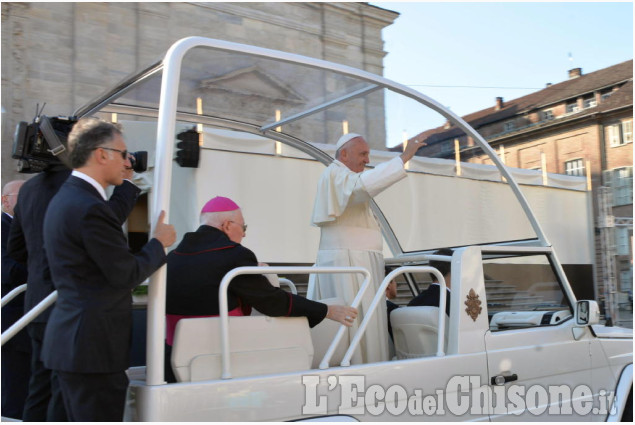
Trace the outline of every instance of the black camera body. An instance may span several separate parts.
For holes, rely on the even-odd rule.
[[[138,151],[136,152],[129,152],[129,159],[131,163],[132,167],[135,172],[139,173],[143,172],[147,170],[147,165],[148,151]]]
[[[12,158],[18,159],[18,173],[37,173],[54,167],[61,166],[72,168],[66,146],[68,135],[77,121],[77,117],[66,117],[60,116],[50,118],[44,115],[38,115],[32,123],[20,122],[16,127],[13,144]],[[133,170],[139,173],[147,170],[147,159],[148,153],[145,151],[129,152],[129,157]]]
[[[21,121],[16,127],[13,144],[12,158],[18,159],[18,173],[35,173],[43,171],[50,167],[62,165],[71,168],[67,159],[68,155],[65,148],[68,134],[77,120],[72,117],[61,117],[49,118],[44,115],[40,115],[31,123]]]

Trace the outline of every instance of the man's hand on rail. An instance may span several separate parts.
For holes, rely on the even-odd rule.
[[[154,231],[153,237],[159,240],[165,249],[170,246],[176,241],[176,233],[173,225],[169,224],[163,222],[165,215],[165,211],[162,210],[156,224]]]
[[[357,309],[349,306],[337,305],[328,305],[328,311],[326,317],[331,320],[336,321],[348,327],[352,326],[358,314]]]

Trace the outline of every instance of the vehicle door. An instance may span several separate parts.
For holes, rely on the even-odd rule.
[[[574,336],[573,308],[559,281],[547,254],[534,255],[483,257],[483,266],[490,324],[485,339],[492,403],[491,419],[495,421],[590,421],[592,417],[586,410],[589,404],[590,391],[585,391],[591,384],[591,359],[588,335]]]

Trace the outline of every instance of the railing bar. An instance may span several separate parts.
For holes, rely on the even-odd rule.
[[[0,307],[4,307],[4,306],[18,295],[23,292],[26,291],[27,285],[26,283],[16,287],[3,297],[2,296]]]
[[[293,294],[297,295],[298,293],[296,285],[289,279],[285,278],[279,278],[279,282],[282,284],[283,283],[287,285],[290,289],[292,294]]]
[[[319,273],[323,274],[328,273],[361,273],[365,275],[365,281],[353,302],[353,308],[361,299],[360,294],[370,285],[370,274],[366,269],[359,267],[238,267],[227,273],[221,282],[219,289],[219,313],[221,325],[222,367],[221,379],[231,379],[230,365],[229,334],[229,323],[227,297],[227,291],[229,284],[234,277],[241,274],[268,274],[291,273]],[[334,351],[342,336],[346,325],[340,325],[340,328],[329,348],[330,351]]]
[[[28,324],[55,302],[58,296],[57,291],[54,291],[50,294],[10,327],[1,335],[1,345],[3,345],[7,342]]]
[[[410,272],[426,272],[434,274],[439,283],[441,292],[439,304],[439,330],[437,352],[437,356],[444,356],[443,350],[444,342],[445,322],[446,286],[445,279],[437,269],[429,266],[405,266],[391,271],[383,280],[363,320],[353,338],[342,360],[341,365],[345,367],[350,366],[350,360],[355,350],[359,344],[364,333],[381,300],[385,295],[385,291],[390,281],[399,275]],[[439,256],[445,260],[452,257],[443,256]]]

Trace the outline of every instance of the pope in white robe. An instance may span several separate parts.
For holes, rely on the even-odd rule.
[[[383,240],[379,225],[370,207],[371,198],[406,176],[404,165],[424,143],[410,142],[402,154],[371,169],[365,170],[365,166],[369,163],[369,146],[362,136],[352,132],[341,137],[337,143],[336,160],[327,167],[319,180],[311,224],[321,227],[320,244],[316,262],[316,266],[341,267],[352,266],[365,268],[370,272],[372,281],[360,304],[358,320],[349,330],[349,341],[353,337],[359,323],[366,313],[384,277]],[[387,328],[386,307],[382,301],[378,306],[355,354],[352,359],[352,364],[367,363],[389,360],[389,337]],[[364,276],[357,274],[321,274],[313,276],[314,284],[312,298],[317,300],[338,297],[350,305],[362,284]]]

